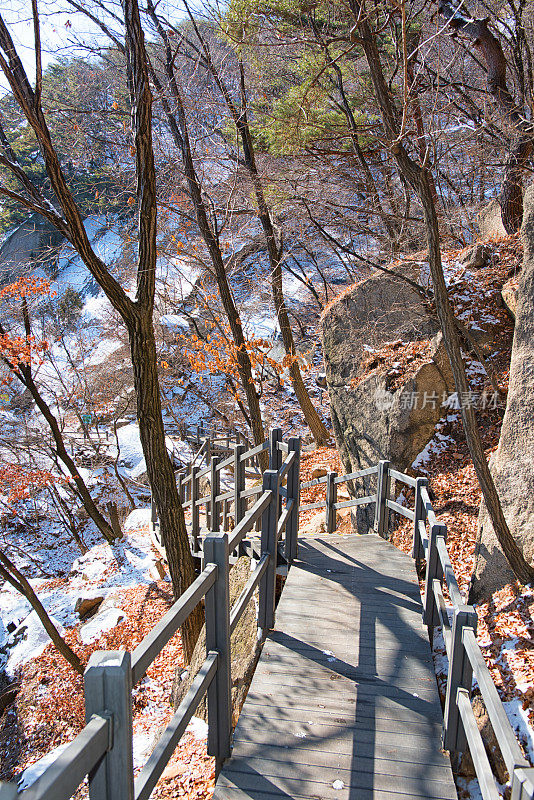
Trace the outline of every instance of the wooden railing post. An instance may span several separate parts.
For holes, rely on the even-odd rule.
[[[245,512],[246,499],[240,496],[245,489],[245,462],[241,461],[241,457],[246,451],[245,444],[236,444],[233,449],[234,451],[234,524],[236,525],[243,519]]]
[[[381,460],[378,465],[377,488],[377,495],[374,528],[375,532],[383,538],[387,539],[388,533],[388,528],[389,512],[387,506],[387,500],[389,497],[390,480],[389,473],[390,462],[386,460]]]
[[[415,513],[413,532],[412,558],[418,563],[425,558],[425,553],[419,530],[419,521],[426,521],[426,514],[421,495],[421,489],[428,486],[428,479],[421,477],[416,478],[414,513]]]
[[[132,743],[133,736],[132,719],[132,678],[130,653],[126,651],[110,651],[108,652],[96,652],[91,655],[84,677],[85,712],[87,724],[93,714],[111,717],[112,747],[89,775],[89,797],[93,800],[134,800],[133,762]]]
[[[443,578],[443,570],[437,547],[437,541],[438,537],[443,537],[446,541],[446,526],[440,523],[434,523],[430,527],[425,584],[425,589],[423,607],[423,622],[428,626],[431,645],[433,636],[433,628],[439,624],[440,620],[433,589],[433,581],[436,579],[441,582]]]
[[[293,499],[293,507],[286,523],[285,544],[285,550],[284,554],[289,567],[297,556],[298,546],[299,513],[300,495],[300,452],[301,442],[300,437],[294,437],[288,439],[288,448],[289,454],[295,451],[295,459],[288,473],[286,488],[288,501]]]
[[[463,605],[453,608],[452,639],[451,655],[448,672],[444,713],[443,734],[442,740],[443,748],[455,754],[465,750],[467,742],[457,703],[457,697],[458,689],[465,689],[471,696],[472,680],[472,666],[465,650],[463,642],[463,630],[467,627],[472,628],[475,633],[477,626],[477,614],[472,606]]]
[[[220,470],[217,469],[218,465],[222,459],[220,456],[212,456],[211,461],[210,490],[210,524],[209,528],[211,532],[217,532],[220,530],[221,516],[221,502],[216,499],[220,492]]]
[[[208,754],[216,758],[218,771],[224,759],[229,757],[231,750],[232,713],[231,690],[230,600],[229,593],[229,561],[228,536],[225,532],[207,535],[204,541],[204,554],[205,564],[212,563],[216,564],[218,569],[215,583],[205,596],[206,652],[214,651],[218,653],[217,671],[208,691]]]
[[[205,436],[204,439],[205,444],[204,459],[206,466],[210,465],[210,461],[212,452],[211,439],[209,436]]]
[[[262,516],[261,539],[261,555],[269,554],[269,558],[267,567],[259,584],[259,600],[258,627],[265,632],[274,627],[274,617],[277,557],[277,527],[279,515],[279,472],[274,470],[266,470],[263,475],[263,491],[271,490],[272,494],[271,499]]]
[[[192,465],[191,470],[190,490],[191,510],[191,526],[193,553],[198,553],[200,548],[199,542],[200,524],[200,509],[196,502],[199,498],[199,481],[198,477],[199,467],[195,465]]]
[[[513,771],[513,775],[510,776],[511,784],[511,800],[534,800],[534,767],[518,767],[516,766]]]
[[[270,430],[269,435],[269,470],[279,470],[282,463],[282,453],[278,446],[278,442],[282,441],[282,428],[275,428]]]
[[[327,472],[326,491],[326,519],[325,521],[327,533],[332,533],[336,530],[337,524],[337,514],[334,505],[337,501],[337,486],[334,481],[337,477],[337,472]]]

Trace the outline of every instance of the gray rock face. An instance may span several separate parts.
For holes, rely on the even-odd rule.
[[[405,470],[409,466],[434,434],[435,424],[443,414],[442,395],[454,390],[450,367],[438,329],[438,322],[428,311],[417,291],[405,282],[383,274],[374,275],[358,284],[331,306],[323,318],[322,330],[323,346],[331,404],[332,422],[338,448],[347,473],[372,466],[382,459],[389,459],[398,469]],[[398,340],[402,343],[397,345],[400,359],[404,348],[410,343],[431,341],[426,358],[418,366],[396,369],[390,363],[362,378],[362,365],[369,357],[370,350],[378,350],[387,343]],[[366,534],[374,522],[374,508],[365,506],[357,509],[356,524],[358,532]],[[375,491],[374,477],[351,487],[352,496],[363,496]]]
[[[517,298],[517,278],[513,277],[502,286],[501,295],[507,309],[511,317],[515,320],[516,316]]]
[[[483,239],[495,236],[496,237],[506,236],[507,234],[502,221],[501,210],[499,202],[494,198],[477,216],[477,221],[481,236]]]
[[[466,269],[479,269],[488,265],[492,257],[492,251],[490,247],[481,243],[477,243],[466,251],[460,259]]]
[[[524,250],[524,259],[517,292],[516,320],[512,351],[508,397],[498,448],[491,461],[491,469],[510,530],[528,561],[532,564],[534,557],[534,297],[534,188],[530,187],[525,195],[522,234]],[[483,503],[480,512],[476,564],[473,587],[475,597],[484,597],[515,578],[500,548]]]

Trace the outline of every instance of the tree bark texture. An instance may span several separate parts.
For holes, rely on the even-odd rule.
[[[133,125],[135,140],[137,188],[139,207],[139,233],[137,279],[137,302],[133,311],[125,321],[128,329],[137,402],[137,413],[140,435],[150,484],[160,521],[160,529],[167,556],[175,597],[179,597],[195,578],[195,569],[171,460],[167,452],[161,405],[156,344],[153,325],[153,314],[157,252],[156,243],[156,221],[157,213],[156,180],[152,142],[152,99],[148,75],[148,62],[137,0],[122,0],[126,31],[127,68],[133,112]],[[181,631],[185,662],[189,661],[203,623],[201,607],[197,607],[186,621]]]
[[[526,118],[520,106],[516,102],[507,84],[507,62],[500,42],[488,27],[488,19],[476,19],[468,15],[463,9],[456,6],[449,0],[440,0],[439,11],[453,31],[465,34],[481,54],[486,64],[488,93],[492,96],[505,124],[512,141],[509,155],[505,165],[505,172],[499,200],[501,206],[502,220],[506,231],[511,234],[520,229],[523,214],[523,172],[532,154],[534,132],[531,124]]]
[[[419,165],[410,158],[398,136],[397,114],[392,102],[385,79],[375,37],[366,19],[359,14],[360,8],[357,0],[350,1],[358,27],[362,45],[369,67],[374,90],[379,106],[386,135],[391,143],[391,149],[400,171],[419,198],[423,207],[430,269],[433,284],[436,309],[452,371],[458,396],[462,397],[469,390],[460,344],[459,336],[442,269],[439,230],[439,225],[427,169]],[[534,571],[525,560],[508,527],[486,458],[474,411],[468,404],[461,404],[462,420],[469,450],[481,488],[498,540],[515,575],[522,583],[529,583],[534,577]]]
[[[4,21],[0,16],[0,64],[15,98],[35,133],[43,156],[47,173],[61,213],[45,200],[35,196],[23,185],[24,194],[15,197],[24,205],[40,212],[52,222],[74,246],[85,265],[123,319],[129,332],[138,403],[140,433],[150,481],[161,522],[162,537],[169,553],[169,565],[175,593],[183,591],[194,578],[194,566],[172,469],[166,449],[160,401],[156,351],[152,320],[154,297],[156,257],[156,188],[152,136],[152,99],[148,80],[147,59],[137,0],[124,0],[123,9],[126,31],[125,50],[127,54],[128,76],[132,101],[139,203],[139,227],[137,297],[133,302],[92,248],[83,224],[83,220],[66,181],[38,98],[33,91]],[[183,632],[185,658],[192,650],[201,624],[200,612],[191,616]],[[19,167],[15,163],[12,170],[16,177]]]
[[[228,321],[233,340],[237,349],[237,366],[241,384],[246,398],[249,411],[251,428],[255,445],[261,444],[265,439],[259,399],[252,375],[252,368],[240,319],[228,280],[223,256],[217,236],[211,225],[203,197],[201,184],[196,172],[189,137],[187,118],[181,95],[174,71],[174,59],[167,32],[157,15],[153,3],[149,0],[148,11],[165,47],[165,69],[172,98],[176,106],[175,114],[165,97],[162,86],[154,70],[151,72],[155,85],[160,93],[172,136],[182,155],[183,166],[200,232],[208,250],[218,286],[221,299]]]
[[[146,462],[149,481],[159,517],[161,533],[167,556],[175,598],[179,597],[196,578],[182,507],[179,500],[172,463],[166,448],[157,370],[157,351],[151,315],[146,312],[136,316],[134,324],[128,327],[137,400],[137,417],[141,441]],[[182,629],[182,640],[185,658],[189,660],[203,623],[201,610],[198,606]]]

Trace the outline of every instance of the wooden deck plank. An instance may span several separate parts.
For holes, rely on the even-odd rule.
[[[299,542],[299,558],[291,568],[277,611],[275,630],[268,636],[234,735],[234,750],[217,781],[215,793],[216,800],[277,800],[281,797],[314,800],[455,800],[456,794],[448,757],[440,750],[441,712],[427,634],[422,624],[419,585],[412,560],[375,535],[341,537],[333,535]]]

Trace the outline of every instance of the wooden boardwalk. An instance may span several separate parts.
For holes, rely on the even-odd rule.
[[[448,757],[440,750],[441,712],[427,634],[421,620],[420,594],[413,560],[376,535],[327,536],[299,541],[299,557],[292,566],[277,610],[275,630],[268,637],[235,732],[233,753],[217,780],[216,800],[266,800],[287,797],[311,800],[385,800],[417,798],[428,800],[453,800],[457,797]]]

